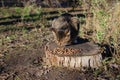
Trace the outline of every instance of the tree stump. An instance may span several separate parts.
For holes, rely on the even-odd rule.
[[[102,56],[100,52],[100,48],[96,45],[90,42],[82,43],[83,44],[78,44],[67,46],[62,47],[57,45],[55,44],[57,43],[52,42],[50,43],[49,43],[45,46],[46,64],[52,66],[66,67],[73,68],[89,67],[95,68],[101,66]]]

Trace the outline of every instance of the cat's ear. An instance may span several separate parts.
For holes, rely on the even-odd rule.
[[[55,27],[55,25],[56,19],[54,19],[51,23],[51,27]]]
[[[77,29],[75,30],[79,30],[80,26],[80,23],[79,18],[75,17],[71,17],[71,21],[72,25]]]
[[[54,28],[55,24],[54,26],[56,19],[54,19],[51,23],[51,28],[49,30],[56,33],[56,29]]]

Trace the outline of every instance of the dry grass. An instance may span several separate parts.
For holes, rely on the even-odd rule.
[[[93,13],[93,17],[91,18],[87,17],[89,18],[86,18],[86,25],[82,28],[81,32],[82,31],[81,33],[86,33],[83,35],[82,36],[82,37],[86,37],[86,35],[87,33],[87,38],[95,42],[96,43],[103,45],[106,44],[110,46],[115,49],[112,53],[115,53],[115,58],[116,56],[118,60],[119,58],[117,57],[120,57],[120,4],[119,2],[114,5],[111,5],[106,2],[108,1],[102,0],[91,0],[90,6],[91,4],[90,11],[91,12]]]
[[[110,52],[114,53],[113,56],[114,57],[106,58],[103,61],[103,67],[100,68],[96,70],[88,71],[86,70],[85,76],[85,78],[88,78],[92,75],[92,79],[96,80],[96,79],[100,80],[105,79],[111,79],[115,80],[116,79],[120,79],[120,73],[119,75],[120,67],[119,69],[120,61],[120,3],[111,6],[104,0],[89,0],[91,1],[91,3],[87,2],[88,3],[83,2],[83,7],[86,6],[90,6],[89,9],[90,9],[89,12],[92,12],[94,16],[92,18],[90,17],[85,18],[86,22],[86,24],[83,24],[81,27],[81,31],[80,36],[83,37],[87,38],[92,41],[96,43],[101,45],[103,48],[104,46],[103,45],[108,45],[111,49],[111,46],[114,50]],[[44,21],[42,12],[46,11],[47,13],[48,11],[47,15],[44,15],[45,17],[50,15],[51,16],[48,9],[43,10],[42,8],[36,8],[36,6],[34,5],[29,5],[29,4],[22,8],[17,7],[11,8],[13,9],[0,8],[0,19],[1,17],[0,23],[4,22],[8,22],[17,18],[19,19],[23,18],[23,22],[17,22],[12,24],[8,24],[0,25],[0,54],[2,54],[7,58],[9,58],[8,54],[13,51],[20,52],[21,54],[21,49],[25,49],[26,52],[27,53],[26,49],[27,50],[33,51],[37,51],[39,53],[37,50],[41,48],[44,44],[52,39],[49,32],[48,28],[41,26],[44,26],[41,19]],[[29,15],[34,14],[36,15],[31,16]],[[30,21],[25,20],[27,19],[30,19]],[[55,14],[51,14],[55,16],[57,15]],[[39,28],[35,28],[38,26],[40,26]],[[86,77],[87,75],[91,75],[88,77]],[[58,15],[61,13],[57,13]],[[82,18],[83,20],[84,22],[84,18]],[[45,21],[45,23],[47,22],[49,21]],[[108,54],[110,53],[108,52],[107,52]],[[81,74],[83,74],[82,71]],[[54,9],[50,10],[51,11]],[[15,51],[18,50],[20,51]]]

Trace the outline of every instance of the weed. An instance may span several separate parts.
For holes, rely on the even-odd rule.
[[[93,72],[95,76],[95,77],[99,77],[97,76],[102,73],[102,69],[98,69]]]
[[[34,5],[29,5],[31,4],[27,3],[24,8],[22,12],[21,18],[22,18],[23,21],[25,17],[29,17],[31,12]]]
[[[16,7],[14,8],[17,15],[18,16],[20,16],[22,11],[22,9],[18,7]]]
[[[60,15],[64,13],[60,10],[58,10],[59,15]]]
[[[34,19],[32,18],[39,19],[37,18],[41,19],[42,17],[42,8],[41,7],[37,7],[35,3],[31,4],[30,2],[27,2],[24,7],[22,11],[21,18],[24,22],[24,19],[27,19],[25,18],[30,19]],[[33,15],[37,15],[35,17],[31,16]]]
[[[119,45],[119,39],[120,35],[119,37],[120,31],[120,21],[119,23],[120,17],[120,4],[119,2],[115,4],[118,4],[116,5],[109,6],[108,2],[104,0],[91,0],[91,5],[90,12],[94,13],[93,14],[93,18],[90,19],[90,21],[87,17],[86,22],[86,26],[88,30],[92,30],[93,31],[93,35],[91,36],[92,40],[96,43],[103,44],[107,44],[114,47],[117,50],[115,51],[119,51],[118,48],[119,48],[118,43]]]
[[[15,80],[22,80],[17,76],[16,75]]]
[[[83,4],[83,1],[79,0],[78,0],[78,4],[81,5]]]

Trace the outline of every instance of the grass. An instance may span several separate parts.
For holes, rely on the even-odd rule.
[[[109,4],[104,0],[91,0],[90,4],[91,6],[89,12],[91,12],[93,13],[93,17],[81,18],[79,19],[86,22],[86,24],[81,24],[80,36],[84,38],[86,38],[93,42],[98,44],[104,49],[105,53],[109,54],[112,53],[112,56],[108,57],[103,60],[103,66],[98,69],[92,71],[93,74],[96,79],[100,76],[110,77],[110,78],[114,80],[120,78],[120,74],[118,72],[114,73],[111,73],[115,71],[114,68],[117,70],[119,70],[117,66],[116,68],[116,65],[120,65],[120,22],[120,3],[116,4],[117,5],[109,6]],[[18,48],[22,48],[30,50],[35,50],[37,46],[43,46],[41,45],[45,43],[45,41],[49,41],[51,39],[49,35],[50,35],[50,32],[47,30],[45,24],[49,21],[45,19],[43,19],[47,16],[52,16],[49,13],[49,12],[50,11],[44,10],[40,7],[38,7],[35,5],[30,5],[28,2],[24,7],[20,8],[21,7],[4,8],[0,8],[0,23],[4,22],[8,22],[12,20],[19,19],[23,19],[11,24],[11,23],[7,25],[6,24],[0,25],[0,53],[5,55],[9,54],[10,51],[20,49]],[[44,15],[43,16],[44,11],[47,11],[49,14]],[[62,11],[58,10],[58,15],[62,14]],[[80,1],[80,5],[84,6],[84,2],[81,2],[81,0]],[[20,78],[16,76],[16,80],[20,80]],[[104,45],[110,46],[107,48],[106,47]],[[108,49],[109,47],[109,51],[105,50]],[[9,56],[5,56],[8,57],[9,59]],[[39,28],[36,27],[39,26]]]
[[[36,14],[35,18],[39,18],[39,21],[42,17],[42,8],[40,7],[38,7],[34,4],[30,5],[29,1],[28,3],[26,3],[22,11],[21,17],[23,21],[25,17],[26,18],[30,18],[31,13],[32,14]],[[33,18],[34,18],[34,17],[33,16]]]
[[[94,71],[94,75],[98,77],[99,76],[104,73],[102,73],[102,71],[106,71],[105,74],[107,74],[106,77],[112,77],[110,78],[114,80],[116,79],[120,79],[119,74],[113,74],[114,68],[113,70],[113,65],[115,69],[115,65],[117,67],[116,65],[120,65],[120,21],[119,23],[120,19],[120,2],[119,2],[115,4],[111,5],[106,2],[106,0],[91,0],[89,3],[91,7],[90,6],[89,12],[92,12],[93,13],[93,17],[91,18],[92,17],[88,17],[84,20],[86,20],[86,24],[81,26],[80,35],[80,36],[84,38],[88,38],[89,40],[94,42],[95,43],[99,44],[104,50],[103,54],[104,53],[107,56],[111,54],[112,54],[112,56],[106,57],[103,61],[103,65],[100,70],[96,70]],[[107,45],[108,47],[104,46]]]
[[[110,5],[104,0],[91,0],[91,1],[90,5],[91,3],[90,11],[88,12],[92,12],[94,16],[92,18],[88,18],[86,19],[86,23],[85,27],[82,28],[84,28],[81,33],[87,33],[91,32],[93,34],[89,35],[88,34],[88,38],[96,43],[103,45],[106,44],[114,48],[115,50],[115,51],[111,53],[116,53],[116,56],[114,57],[120,57],[120,47],[119,49],[120,45],[119,47],[120,43],[120,21],[119,23],[120,19],[120,3],[118,3],[115,5],[108,6]],[[85,36],[84,34],[83,37]]]

